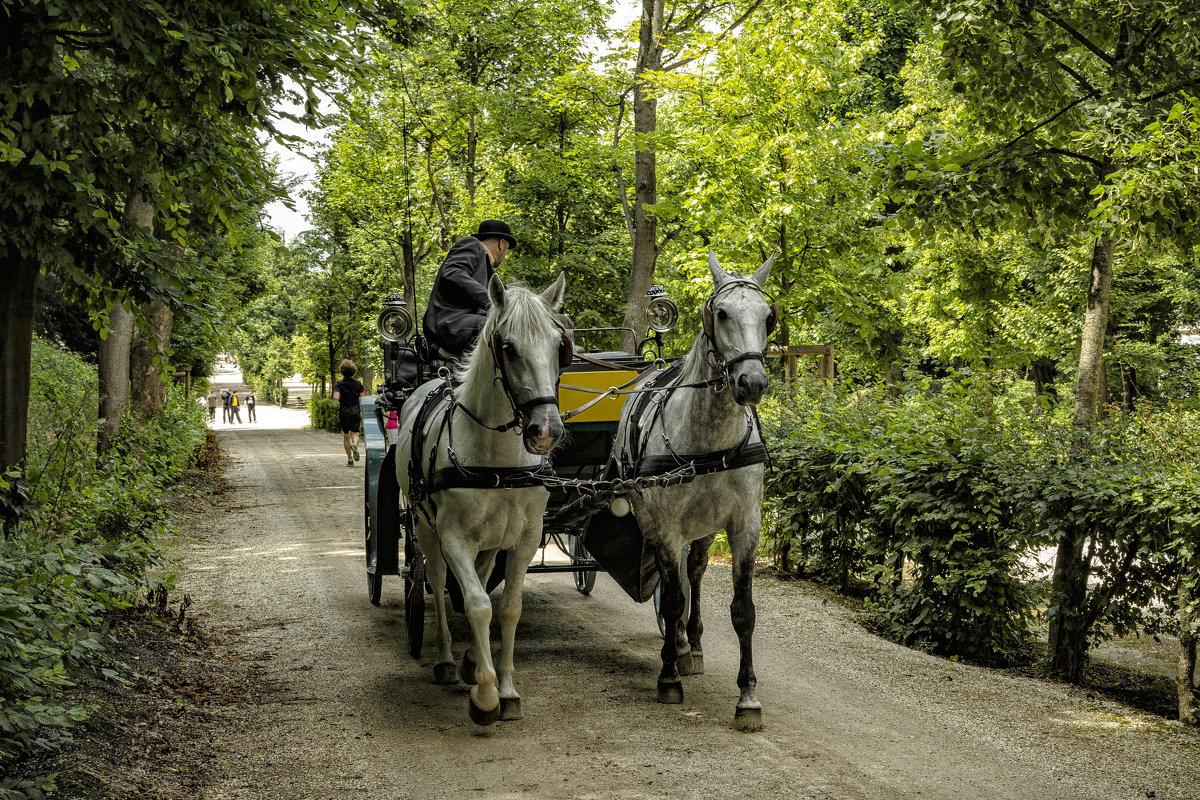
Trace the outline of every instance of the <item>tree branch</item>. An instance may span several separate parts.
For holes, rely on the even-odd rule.
[[[1054,63],[1076,81],[1076,82],[1085,93],[1092,96],[1098,96],[1099,92],[1085,77],[1061,61],[1055,58]]]
[[[1116,64],[1116,59],[1105,52],[1067,22],[1051,13],[1046,8],[1038,8],[1035,10],[1049,21],[1063,29],[1081,45],[1110,66]]]
[[[1045,148],[1036,151],[1032,151],[1031,155],[1054,154],[1063,156],[1086,162],[1098,168],[1103,167],[1103,162],[1093,157],[1061,148]]]
[[[712,44],[715,45],[719,43],[730,34],[739,28],[762,4],[764,0],[755,0],[747,10],[733,22],[713,40]],[[694,61],[702,56],[697,55],[690,58],[680,60],[662,67],[663,71],[671,71]]]

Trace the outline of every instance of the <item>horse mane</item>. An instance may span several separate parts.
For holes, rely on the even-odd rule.
[[[500,310],[494,304],[489,311],[483,327],[474,345],[464,356],[463,362],[456,371],[455,378],[466,388],[478,375],[484,375],[489,382],[493,379],[494,366],[490,359],[489,343],[494,332],[504,330],[509,337],[521,341],[533,341],[538,337],[552,334],[554,326],[549,310],[538,294],[525,287],[517,285],[505,285],[504,306]]]

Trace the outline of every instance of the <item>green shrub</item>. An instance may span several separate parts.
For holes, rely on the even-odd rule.
[[[764,528],[765,546],[784,570],[795,557],[799,571],[842,588],[868,583],[868,602],[880,631],[896,640],[947,655],[986,661],[1004,660],[1019,652],[1029,635],[1044,586],[1028,567],[1073,532],[1086,531],[1089,579],[1082,597],[1050,597],[1047,614],[1081,622],[1091,641],[1139,629],[1176,631],[1196,611],[1179,588],[1194,585],[1200,553],[1200,482],[1194,456],[1200,437],[1200,412],[1142,410],[1126,419],[1115,414],[1082,437],[1065,417],[1030,410],[1027,398],[983,381],[955,378],[910,384],[894,399],[875,388],[852,390],[812,386],[785,400],[766,404],[762,410],[776,468],[767,477]]]
[[[25,475],[11,472],[0,481],[0,506],[6,521],[0,545],[0,770],[27,748],[47,745],[66,734],[70,725],[86,716],[86,709],[66,707],[60,700],[71,667],[105,662],[105,614],[125,607],[152,583],[147,570],[161,557],[155,541],[169,530],[164,496],[206,437],[205,411],[171,389],[162,415],[135,428],[126,421],[110,453],[96,456],[96,369],[40,341],[33,348],[28,456]],[[49,784],[46,780],[22,783],[0,778],[0,798],[34,797]]]
[[[314,396],[309,399],[308,408],[312,429],[325,430],[336,433],[340,432],[339,409],[339,403],[331,398],[323,396]]]

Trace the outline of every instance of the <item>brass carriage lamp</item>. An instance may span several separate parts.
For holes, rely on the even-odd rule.
[[[399,342],[407,340],[411,336],[413,329],[413,319],[401,294],[394,293],[387,296],[384,302],[383,310],[380,314],[377,321],[377,330],[384,339],[389,342]]]
[[[672,330],[678,320],[678,309],[675,303],[667,296],[664,288],[659,285],[654,285],[647,291],[646,296],[648,303],[648,327],[657,334],[662,334]]]

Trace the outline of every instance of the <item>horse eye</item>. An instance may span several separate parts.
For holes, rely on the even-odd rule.
[[[506,341],[502,346],[502,350],[505,356],[511,358],[517,356],[517,350],[514,344]]]
[[[722,320],[727,320],[728,316],[727,312],[723,309],[717,309],[717,319]]]

